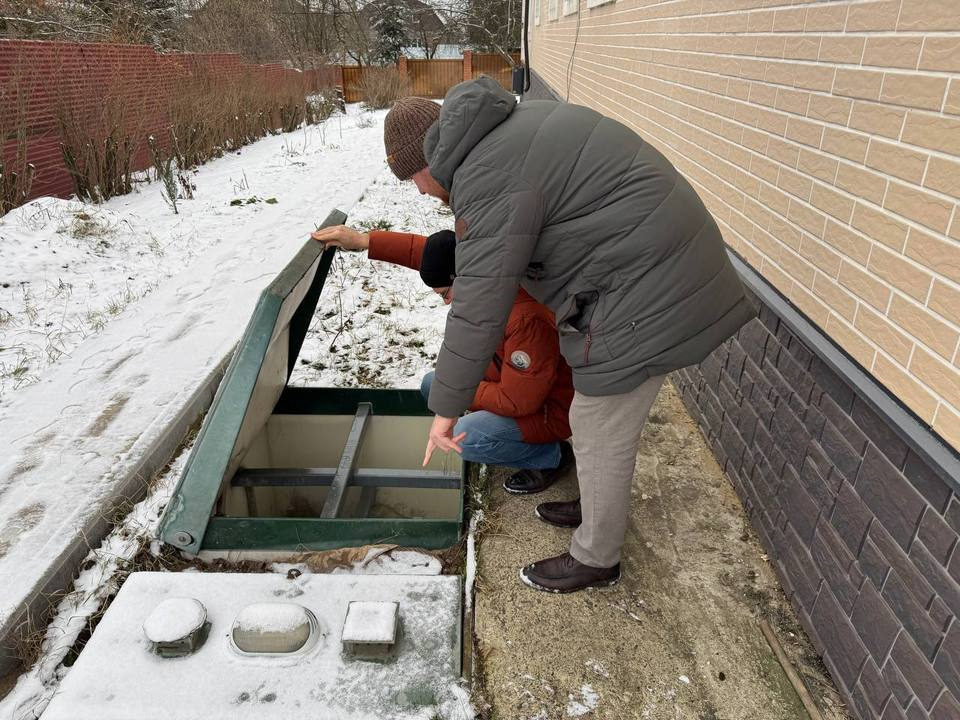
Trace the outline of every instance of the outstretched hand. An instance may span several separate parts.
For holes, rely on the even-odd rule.
[[[462,455],[462,448],[461,443],[466,436],[466,432],[462,432],[454,437],[453,430],[457,418],[447,418],[436,415],[430,429],[423,466],[427,466],[435,450],[441,450],[446,453],[453,450]]]
[[[365,250],[369,248],[369,235],[343,225],[339,225],[321,229],[311,233],[312,239],[323,244],[325,248],[333,246],[352,251]]]

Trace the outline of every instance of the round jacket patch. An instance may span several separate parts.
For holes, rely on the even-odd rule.
[[[531,358],[526,352],[520,351],[516,351],[511,354],[510,363],[517,369],[524,370],[530,367],[531,363]]]

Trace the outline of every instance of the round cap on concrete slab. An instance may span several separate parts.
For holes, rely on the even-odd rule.
[[[194,598],[182,597],[175,597],[164,600],[152,611],[143,623],[143,630],[148,640],[156,644],[173,643],[185,640],[202,628],[206,621],[206,610],[203,604]]]
[[[237,615],[233,623],[232,634],[233,642],[237,649],[246,653],[265,654],[279,654],[296,652],[306,645],[316,625],[316,621],[308,610],[298,603],[257,603],[246,606]]]

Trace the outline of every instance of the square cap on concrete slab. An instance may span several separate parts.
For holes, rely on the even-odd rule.
[[[384,602],[354,601],[349,604],[342,634],[342,641],[346,643],[369,644],[375,643],[382,644],[394,644],[396,636],[399,608],[399,602]]]

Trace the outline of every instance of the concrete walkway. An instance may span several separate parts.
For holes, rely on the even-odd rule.
[[[738,500],[670,383],[661,392],[644,434],[638,460],[622,582],[613,588],[560,596],[537,592],[521,585],[516,574],[523,564],[567,550],[570,531],[548,526],[534,517],[537,502],[573,498],[577,493],[574,475],[537,497],[508,496],[500,486],[507,472],[493,472],[487,493],[489,514],[480,539],[476,607],[477,651],[490,719],[543,720],[576,717],[616,719],[795,720],[809,717],[758,627],[758,618],[767,618],[826,719],[849,718],[815,651],[804,636]]]

